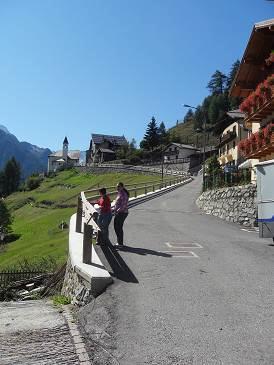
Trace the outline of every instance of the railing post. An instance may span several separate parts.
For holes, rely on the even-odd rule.
[[[76,223],[76,232],[81,233],[82,227],[82,214],[83,210],[81,197],[79,195],[78,200],[77,208]]]
[[[145,196],[147,193],[147,185],[145,183]]]
[[[135,199],[137,196],[137,188],[135,184],[134,189],[135,189],[134,191]]]
[[[152,186],[153,192],[155,191],[155,187],[153,183],[153,188]]]
[[[92,226],[85,223],[84,224],[83,245],[83,263],[87,264],[91,264],[92,254],[92,238],[93,230]]]

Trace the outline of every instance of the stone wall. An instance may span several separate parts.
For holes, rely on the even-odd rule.
[[[251,184],[250,185],[231,187],[206,191],[200,195],[196,202],[199,208],[203,209],[207,213],[219,217],[228,221],[238,223],[248,227],[252,227],[256,224],[257,212],[257,202],[256,204],[257,189],[255,185]]]
[[[82,305],[87,303],[91,301],[93,297],[88,282],[83,279],[73,268],[72,266],[70,257],[68,257],[67,265],[66,270],[65,276],[62,289],[62,294],[70,298],[72,304]]]

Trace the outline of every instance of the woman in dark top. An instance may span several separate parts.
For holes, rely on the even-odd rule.
[[[124,237],[123,226],[124,222],[128,215],[128,208],[129,192],[125,189],[124,184],[121,182],[117,184],[117,192],[118,192],[114,208],[114,212],[115,216],[114,221],[114,228],[117,238],[117,242],[114,246],[122,247],[124,243]]]

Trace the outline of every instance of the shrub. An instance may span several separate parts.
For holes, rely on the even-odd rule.
[[[27,190],[31,190],[30,191],[35,189],[39,187],[43,179],[42,177],[36,176],[30,176],[26,181],[26,186]]]

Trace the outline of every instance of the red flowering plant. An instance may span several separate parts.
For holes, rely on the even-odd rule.
[[[238,144],[238,148],[241,155],[245,155],[245,145],[244,140],[241,140]]]
[[[248,138],[244,140],[244,142],[245,154],[249,155],[248,154],[250,153],[251,149],[251,143],[250,138]]]
[[[249,138],[250,140],[251,148],[254,152],[257,148],[257,140],[255,134],[251,134],[250,138]]]
[[[258,132],[254,133],[258,147],[260,148],[261,147],[263,143],[264,135],[263,131],[260,129]]]
[[[240,108],[240,110],[244,113],[249,115],[250,113],[251,115],[251,110],[252,106],[251,102],[249,98],[247,98],[241,103]]]
[[[264,134],[264,139],[266,144],[270,142],[270,140],[272,133],[272,124],[267,125],[263,130]]]
[[[274,62],[274,51],[271,51],[270,55],[269,56],[265,61],[267,66],[271,66]]]

